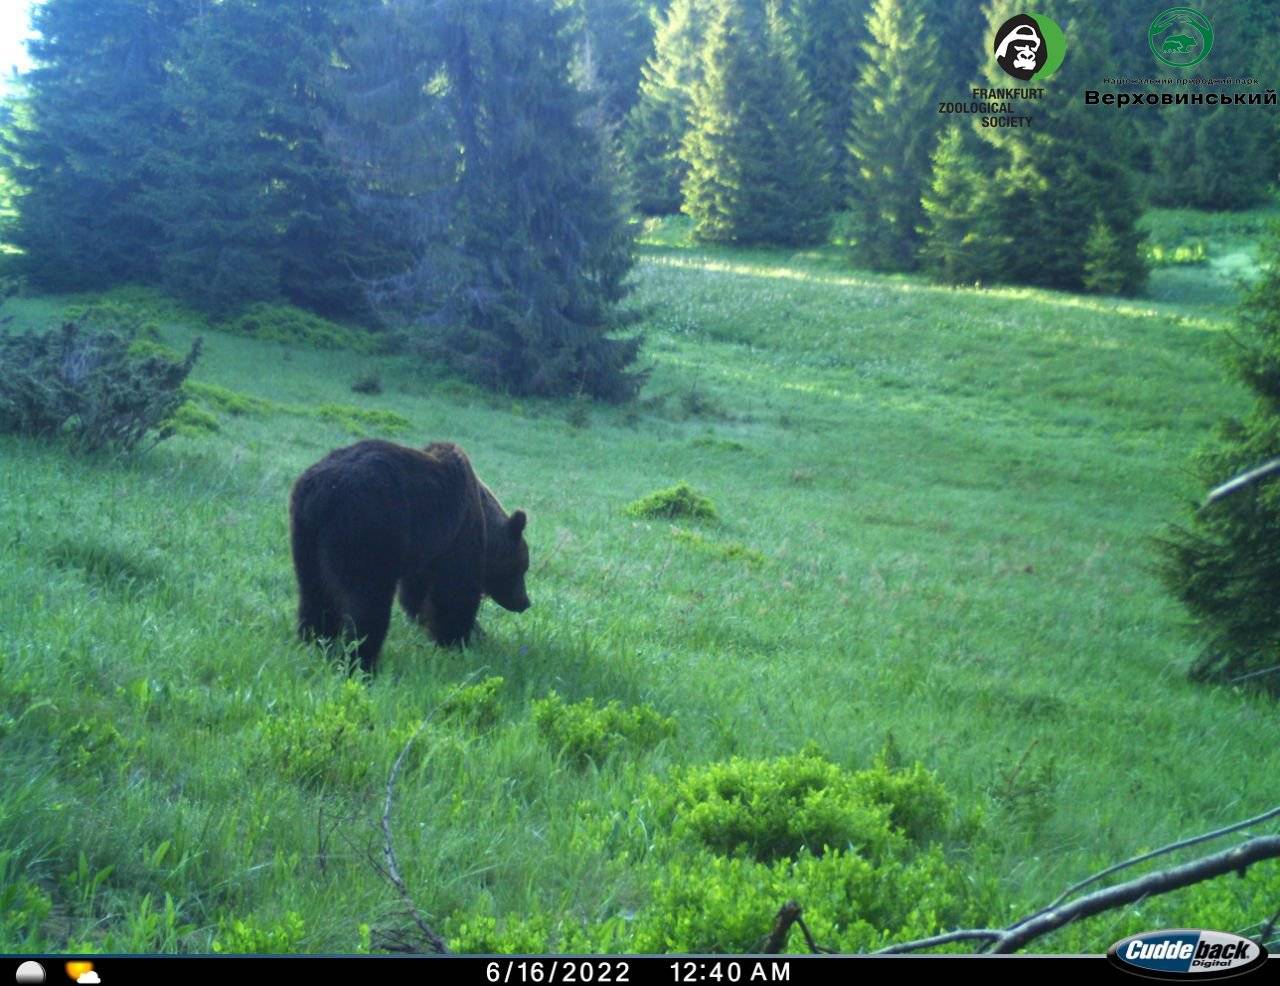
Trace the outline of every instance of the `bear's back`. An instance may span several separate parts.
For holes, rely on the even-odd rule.
[[[290,504],[294,522],[313,530],[336,551],[358,550],[376,545],[389,568],[400,569],[405,559],[445,550],[461,536],[473,544],[477,538],[476,521],[481,511],[479,486],[464,451],[451,443],[435,443],[422,451],[381,440],[366,440],[334,451],[304,472],[294,486]],[[482,526],[477,547],[483,550]]]

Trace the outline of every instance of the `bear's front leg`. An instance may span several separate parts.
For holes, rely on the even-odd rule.
[[[431,580],[429,576],[420,574],[413,576],[407,576],[400,581],[398,589],[399,602],[406,615],[412,620],[428,628],[432,624]]]
[[[437,585],[428,596],[429,604],[423,607],[421,619],[428,628],[434,640],[441,646],[456,646],[466,642],[475,628],[476,618],[482,597],[480,587]]]

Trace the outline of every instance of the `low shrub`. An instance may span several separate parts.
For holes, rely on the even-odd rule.
[[[625,708],[616,700],[598,709],[592,699],[570,704],[553,691],[545,698],[534,703],[533,718],[539,732],[553,747],[570,761],[584,767],[588,762],[601,763],[612,754],[625,747],[640,751],[651,749],[664,739],[675,736],[676,721],[663,716],[648,704]]]
[[[656,491],[629,504],[624,511],[629,515],[639,517],[677,518],[684,517],[713,520],[718,518],[718,513],[712,500],[694,489],[687,482],[681,482],[671,487]]]
[[[766,760],[734,759],[685,769],[663,783],[654,798],[676,835],[724,856],[744,854],[765,862],[795,855],[803,850],[818,857],[831,848],[859,854],[874,861],[901,854],[905,842],[922,843],[929,838],[946,834],[955,805],[934,775],[919,765],[893,771],[882,758],[869,770],[850,772],[809,750],[796,755]]]
[[[0,336],[0,431],[43,437],[64,436],[75,449],[87,452],[102,450],[132,451],[151,433],[157,442],[173,434],[172,418],[187,398],[183,386],[200,353],[202,342],[198,337],[187,356],[179,361],[154,351],[133,353],[127,336],[115,331],[88,330],[77,321],[67,321],[58,329],[47,332]]]
[[[374,353],[384,351],[383,341],[375,334],[350,329],[294,306],[262,302],[249,306],[242,314],[219,324],[218,328],[239,335],[266,340],[299,345],[320,350],[351,350],[363,353]]]
[[[370,776],[376,739],[374,731],[374,708],[366,687],[356,680],[343,682],[339,695],[314,707],[299,708],[271,719],[263,726],[261,747],[257,755],[257,762],[278,770],[282,776],[305,785],[325,787],[360,787]]]

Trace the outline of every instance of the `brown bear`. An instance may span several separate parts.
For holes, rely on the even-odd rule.
[[[421,451],[380,440],[368,440],[334,451],[305,471],[292,488],[290,507],[292,553],[299,589],[298,630],[303,639],[345,637],[357,641],[362,669],[372,671],[385,637],[396,592],[407,615],[424,625],[440,646],[465,643],[475,626],[476,615],[484,594],[510,611],[522,612],[531,605],[523,582],[530,558],[523,536],[527,518],[521,509],[508,516],[497,499],[474,472],[464,450],[451,443],[433,443]]]

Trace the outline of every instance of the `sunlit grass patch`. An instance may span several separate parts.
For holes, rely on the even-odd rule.
[[[864,950],[898,937],[1025,914],[1101,865],[1268,808],[1266,785],[1240,784],[1233,762],[1259,778],[1280,772],[1272,707],[1246,693],[1190,684],[1184,616],[1151,574],[1152,535],[1196,490],[1185,459],[1222,414],[1249,406],[1217,361],[1224,311],[1200,295],[1213,264],[1164,267],[1157,276],[1186,279],[1187,297],[1105,301],[1025,289],[949,289],[852,270],[836,253],[705,250],[671,240],[648,251],[635,276],[653,372],[641,401],[626,407],[592,405],[582,428],[568,423],[576,405],[488,394],[407,359],[211,333],[180,418],[192,426],[136,461],[76,460],[40,441],[0,435],[0,945],[23,949],[384,951],[409,925],[380,868],[387,777],[408,743],[388,820],[407,887],[456,949],[573,951],[756,947],[783,902],[797,894],[821,943]],[[337,651],[298,643],[287,508],[289,485],[327,450],[374,432],[409,443],[457,440],[504,505],[528,509],[532,610],[516,615],[484,601],[477,635],[465,648],[444,649],[396,610],[377,675],[348,678]],[[1044,948],[1100,952],[1129,925],[1246,927],[1274,912],[1274,877],[1262,867],[1194,893],[1152,898],[1127,915],[1090,920],[1043,941]],[[679,485],[713,499],[718,521],[662,514],[693,495],[659,498],[653,518],[629,517],[625,506]],[[4,303],[17,331],[54,320],[71,300],[22,297]],[[155,308],[161,344],[181,353],[206,328]],[[352,395],[353,378],[377,372],[383,392]],[[668,795],[696,777],[703,786],[675,810]],[[782,809],[749,799],[795,784]],[[887,748],[877,788],[853,790]],[[826,752],[819,769],[797,759],[810,743]],[[749,854],[752,845],[793,853],[767,861]]]

